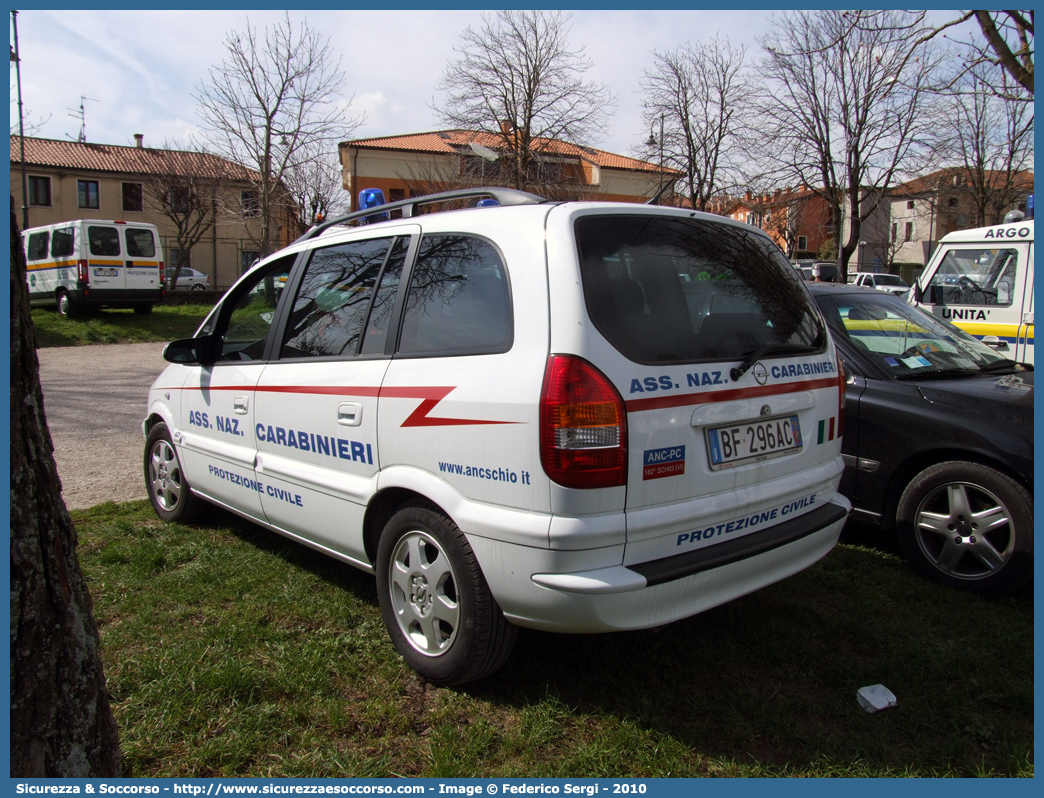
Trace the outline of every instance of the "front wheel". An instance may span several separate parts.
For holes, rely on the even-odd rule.
[[[1006,595],[1025,585],[1032,576],[1033,524],[1033,503],[1030,493],[1013,479],[992,468],[978,463],[955,461],[931,466],[917,475],[902,494],[897,511],[897,529],[901,547],[915,570],[940,583],[986,595]]]
[[[183,472],[166,424],[158,423],[151,428],[147,437],[144,455],[144,473],[149,499],[156,513],[162,520],[183,523],[190,523],[199,517],[203,501],[193,495]]]
[[[408,505],[393,516],[384,529],[377,551],[377,574],[379,601],[383,617],[393,643],[411,668],[431,682],[450,685],[470,682],[491,674],[505,663],[515,644],[518,630],[506,620],[492,595],[466,537],[452,521],[426,506]]]
[[[134,313],[141,315],[147,315],[152,313],[153,309],[153,304],[138,304],[133,306]]]

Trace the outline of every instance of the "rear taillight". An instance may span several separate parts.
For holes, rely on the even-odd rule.
[[[837,367],[839,376],[838,383],[839,392],[838,409],[837,438],[840,438],[844,432],[846,384],[846,376],[840,356],[837,356]]]
[[[77,278],[79,282],[88,282],[88,262],[85,258],[77,261]]]
[[[159,281],[161,285],[165,285],[165,264],[161,261],[159,264]]]
[[[627,441],[626,412],[622,398],[609,380],[591,364],[577,357],[551,354],[546,365],[541,401],[541,457],[545,472],[555,483],[572,488],[599,488],[625,485],[627,477]]]

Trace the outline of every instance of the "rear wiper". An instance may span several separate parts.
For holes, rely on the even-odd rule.
[[[821,347],[817,345],[805,345],[782,343],[769,343],[754,350],[747,356],[739,366],[731,369],[730,374],[732,381],[738,381],[746,371],[760,359],[770,354],[803,354],[817,352]]]

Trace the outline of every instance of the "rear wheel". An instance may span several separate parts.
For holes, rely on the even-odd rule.
[[[138,304],[133,307],[134,312],[139,315],[147,315],[152,313],[153,309],[153,305],[149,303],[144,304]]]
[[[377,552],[377,576],[380,607],[392,642],[411,668],[430,681],[442,684],[460,684],[476,680],[492,673],[505,663],[517,639],[517,628],[506,620],[491,593],[466,537],[452,521],[426,506],[407,506],[394,515],[384,529]]]
[[[162,520],[183,523],[190,523],[199,517],[202,507],[202,500],[193,495],[185,477],[165,423],[158,423],[152,427],[147,437],[144,456],[144,474],[149,497],[156,513]]]
[[[992,468],[978,463],[955,461],[935,465],[924,470],[913,479],[900,499],[897,515],[897,530],[903,551],[915,569],[927,577],[955,587],[988,595],[1005,595],[1027,584],[1032,575],[1033,525],[1033,503],[1030,493],[1016,481]]]
[[[203,284],[197,283],[192,286],[192,290],[204,290],[205,286]]]
[[[59,289],[56,295],[56,308],[59,315],[68,318],[77,318],[80,314],[80,307],[74,303],[68,293],[65,289]]]

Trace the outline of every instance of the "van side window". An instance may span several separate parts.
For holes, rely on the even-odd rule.
[[[121,252],[118,232],[115,228],[89,226],[88,231],[89,250],[91,255],[100,256],[119,256]]]
[[[291,311],[280,358],[355,356],[359,350],[360,341],[377,281],[394,239],[382,238],[351,242],[315,250],[307,266]]]
[[[136,257],[153,258],[156,254],[156,248],[153,233],[150,229],[132,228],[127,228],[125,232],[127,247],[127,253],[129,257]]]
[[[28,238],[27,251],[27,259],[30,261],[45,259],[48,253],[48,245],[49,233],[46,231],[42,232],[30,234]]]
[[[54,229],[51,245],[51,255],[55,258],[63,258],[72,256],[74,252],[74,228],[69,227]]]
[[[421,240],[417,261],[411,273],[398,352],[405,354],[462,354],[503,352],[511,348],[513,337],[513,323],[511,299],[506,270],[499,253],[489,242],[471,236],[446,234],[426,236]]]
[[[986,306],[1011,306],[1014,300],[1014,291],[1018,265],[1018,252],[1014,249],[995,249],[976,247],[951,249],[945,255],[929,284],[929,296],[932,303]]]

